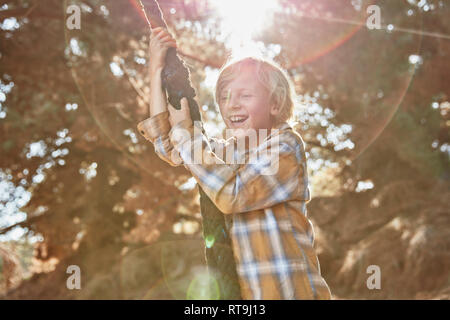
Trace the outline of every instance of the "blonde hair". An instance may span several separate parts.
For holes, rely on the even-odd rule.
[[[220,94],[225,86],[237,77],[243,67],[252,67],[258,80],[268,90],[271,104],[273,103],[280,108],[279,112],[275,120],[274,127],[291,119],[293,115],[295,91],[289,76],[276,62],[263,58],[251,56],[237,59],[230,59],[221,67],[216,85],[214,100],[219,106]]]

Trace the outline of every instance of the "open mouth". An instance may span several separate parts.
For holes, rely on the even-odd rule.
[[[230,122],[234,125],[238,125],[243,123],[244,122],[248,119],[248,116],[233,116],[229,118]]]

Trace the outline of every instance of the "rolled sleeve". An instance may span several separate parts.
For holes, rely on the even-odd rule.
[[[155,140],[162,136],[167,136],[171,128],[169,120],[169,111],[164,112],[160,113],[138,123],[137,127],[140,134],[147,140],[155,144]]]
[[[164,111],[138,123],[137,127],[140,134],[147,140],[153,143],[156,154],[163,160],[168,163],[172,166],[178,166],[184,163],[183,162],[177,150],[174,149],[171,143],[169,138],[169,134],[171,127],[169,120],[169,111]]]

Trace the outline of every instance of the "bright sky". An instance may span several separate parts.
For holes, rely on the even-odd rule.
[[[261,47],[251,39],[254,33],[261,31],[265,28],[270,28],[272,24],[272,14],[279,6],[277,0],[225,0],[209,0],[212,7],[216,8],[217,15],[221,18],[221,30],[224,37],[229,37],[226,43],[232,51],[234,55],[238,55],[257,54]]]

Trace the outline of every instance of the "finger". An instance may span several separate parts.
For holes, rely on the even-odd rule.
[[[164,48],[168,49],[170,47],[176,48],[178,47],[175,42],[163,42],[165,43],[161,44]]]
[[[164,29],[161,27],[154,27],[156,28],[151,28],[151,33],[154,34],[159,32]]]
[[[162,31],[155,31],[155,32],[151,34],[151,39],[153,39],[157,40],[163,36],[164,34],[164,32]]]
[[[175,40],[169,35],[166,35],[162,37],[158,40],[162,42],[163,42]]]
[[[158,39],[162,39],[164,37],[168,36],[168,34],[165,30],[161,30],[163,31],[158,32],[155,37]]]
[[[172,46],[176,44],[177,43],[173,40],[169,40],[162,42],[161,45],[168,46]]]
[[[161,37],[162,39],[163,35],[161,32],[160,34],[156,34],[150,38],[150,43],[160,43],[161,41]]]
[[[180,111],[181,110],[176,109],[173,105],[169,104],[170,106],[170,111],[168,111],[172,114],[174,114]]]
[[[167,36],[163,38],[156,40],[160,43],[175,42],[177,41],[170,36]]]
[[[150,37],[153,38],[154,38],[163,31],[163,29],[159,27],[158,28],[152,29],[151,28],[151,32]]]
[[[162,31],[160,34],[159,32],[156,36],[155,34],[155,38],[157,41],[161,41],[162,38],[166,36]]]
[[[162,42],[165,44],[170,44],[168,45],[172,44],[176,44],[176,41],[173,39],[169,39]]]

